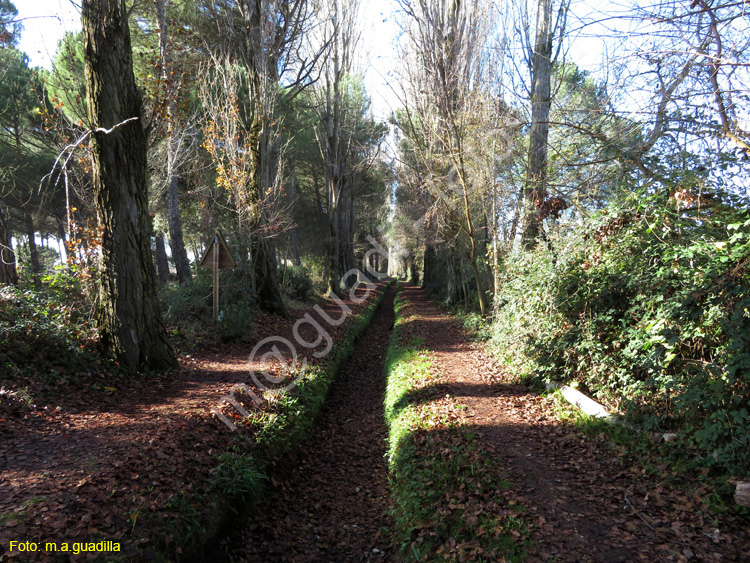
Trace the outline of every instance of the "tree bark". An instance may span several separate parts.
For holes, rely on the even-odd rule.
[[[28,239],[28,244],[30,260],[31,270],[35,279],[37,278],[41,271],[41,266],[40,264],[38,250],[35,239],[35,231],[32,214],[27,211],[25,213],[24,222]]]
[[[417,286],[419,285],[419,275],[418,273],[416,259],[412,255],[409,262],[409,270],[410,274],[409,275],[411,283]]]
[[[536,244],[542,227],[538,209],[544,201],[547,194],[546,190],[549,122],[551,99],[552,47],[552,0],[539,0],[538,5],[535,46],[533,58],[533,74],[531,101],[532,110],[527,173],[524,191],[525,208],[522,241],[524,247],[529,248]]]
[[[461,256],[459,260],[459,269],[462,299],[464,303],[464,306],[468,306],[469,302],[469,291],[467,282],[463,257]]]
[[[269,239],[261,233],[255,236],[253,258],[256,288],[256,292],[260,307],[269,312],[288,318],[289,314],[284,304],[277,277],[275,253]]]
[[[8,284],[17,285],[18,279],[16,265],[15,254],[12,247],[11,234],[8,224],[8,219],[7,208],[0,197],[0,285]]]
[[[327,293],[340,296],[341,291],[339,285],[340,278],[339,275],[340,254],[339,247],[338,224],[338,213],[333,213],[333,209],[329,209],[329,230],[328,253],[328,265],[327,272],[328,276],[327,289]]]
[[[178,280],[180,284],[191,283],[192,279],[192,275],[190,264],[184,244],[178,200],[178,176],[176,170],[176,165],[177,153],[170,148],[168,158],[167,215],[168,213],[168,224],[170,239],[170,246],[175,265]],[[173,132],[170,135],[169,144],[173,143],[173,136],[177,134]]]
[[[83,0],[82,9],[89,125],[92,130],[93,175],[97,215],[102,234],[99,297],[97,320],[101,348],[132,373],[145,369],[165,369],[178,366],[167,338],[157,300],[155,273],[151,256],[147,190],[146,138],[142,118],[142,105],[133,74],[131,45],[125,0]]]
[[[434,265],[436,257],[436,252],[434,246],[426,242],[423,259],[423,268],[421,288],[426,289],[433,283],[434,277]]]
[[[265,198],[265,190],[273,185],[275,171],[271,165],[269,140],[260,117],[256,116],[250,129],[251,163],[250,182],[249,191],[254,194],[259,207],[254,227],[253,244],[253,259],[256,294],[261,308],[265,311],[280,315],[286,318],[290,317],[283,300],[277,277],[276,255],[272,241],[266,231],[268,223],[263,203]]]
[[[170,275],[168,259],[165,246],[164,237],[162,233],[158,233],[155,238],[156,265],[156,269],[159,280],[163,283],[167,283],[169,280],[169,273]]]
[[[168,20],[166,13],[166,0],[156,0],[156,10],[159,27],[160,51],[162,70],[162,80],[168,87],[166,94],[168,98],[167,107],[167,172],[166,176],[167,192],[167,213],[170,243],[178,280],[180,284],[192,282],[192,276],[190,265],[184,243],[179,208],[179,176],[178,165],[182,142],[181,131],[177,124],[177,98],[180,93],[180,87],[176,77],[178,73],[174,71],[169,47]]]
[[[342,274],[351,269],[356,268],[356,263],[354,239],[355,231],[355,207],[353,194],[350,194],[348,200],[347,230],[346,235],[347,264],[346,269]],[[352,283],[354,280],[352,277]]]

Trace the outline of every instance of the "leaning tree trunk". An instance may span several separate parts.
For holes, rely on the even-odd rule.
[[[12,247],[11,234],[8,224],[7,208],[0,197],[0,285],[9,284],[14,285],[18,283],[17,269],[16,268],[15,254]]]
[[[527,175],[524,190],[525,209],[522,239],[524,247],[528,248],[534,246],[540,234],[542,228],[538,210],[546,198],[547,165],[550,105],[551,101],[552,43],[551,21],[552,17],[552,0],[539,0],[537,19],[536,38],[533,60],[533,78],[531,102],[532,108]]]
[[[82,17],[89,125],[92,130],[93,173],[97,215],[102,234],[99,298],[97,321],[101,347],[132,373],[144,368],[166,369],[177,365],[173,350],[168,343],[157,300],[155,274],[151,256],[147,192],[146,137],[142,120],[142,105],[133,74],[131,45],[125,0],[82,0]]]

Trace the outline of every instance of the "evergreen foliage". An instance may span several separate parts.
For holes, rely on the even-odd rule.
[[[552,243],[557,252],[543,249],[510,257],[505,263],[504,282],[498,294],[493,343],[498,353],[521,375],[579,385],[648,431],[677,431],[704,462],[732,473],[750,465],[750,436],[748,420],[750,393],[750,220],[746,203],[723,193],[695,197],[686,207],[662,194],[637,194],[609,207],[581,227],[561,231]]]

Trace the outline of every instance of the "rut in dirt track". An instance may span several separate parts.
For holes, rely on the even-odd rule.
[[[321,561],[332,562],[382,560],[391,560],[388,538],[382,533],[391,523],[389,515],[390,505],[386,459],[387,433],[383,413],[383,402],[385,389],[384,362],[394,319],[393,303],[396,285],[390,287],[370,326],[359,339],[351,356],[334,382],[322,414],[301,453],[293,461],[296,465],[281,482],[275,485],[241,532],[236,533],[223,549],[221,557],[226,562],[300,562]],[[222,560],[215,553],[211,562]]]

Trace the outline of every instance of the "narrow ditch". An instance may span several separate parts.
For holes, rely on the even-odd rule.
[[[387,530],[392,524],[389,512],[391,506],[386,463],[387,431],[383,416],[385,385],[383,368],[394,317],[395,284],[392,284],[369,326],[358,340],[353,352],[334,382],[320,418],[300,453],[291,460],[283,478],[274,479],[266,495],[242,528],[236,531],[214,548],[204,561],[213,563],[274,562],[342,562],[392,559]]]

